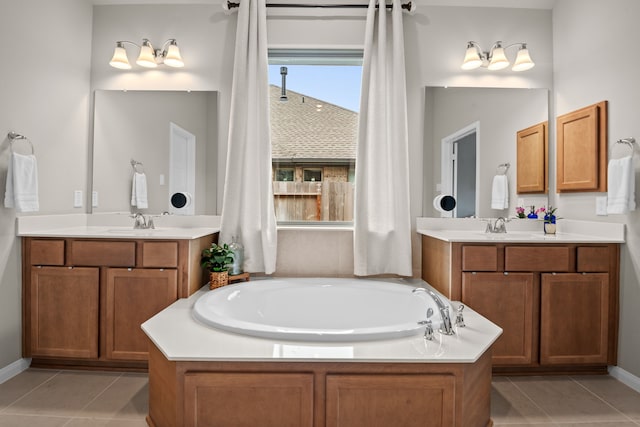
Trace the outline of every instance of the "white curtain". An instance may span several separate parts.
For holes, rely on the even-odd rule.
[[[358,143],[356,158],[356,180],[354,224],[354,274],[359,275],[393,274],[412,276],[411,231],[409,188],[409,174],[405,69],[401,0],[393,0],[392,13],[387,13],[384,1],[376,8],[377,0],[370,0],[367,13]]]
[[[245,247],[244,271],[271,273],[275,272],[277,241],[277,235],[271,178],[271,146],[270,137],[266,7],[265,0],[241,0],[239,8],[237,25],[228,145],[220,238],[220,242],[229,243],[235,235]]]

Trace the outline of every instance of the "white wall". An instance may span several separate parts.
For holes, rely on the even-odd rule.
[[[560,115],[603,100],[609,100],[609,144],[613,145],[616,140],[628,136],[635,136],[640,142],[640,111],[637,106],[640,93],[640,80],[637,73],[640,68],[640,58],[635,54],[638,36],[638,24],[637,19],[640,14],[640,3],[636,0],[612,0],[605,2],[594,0],[560,0],[553,11],[555,110]],[[640,377],[640,264],[640,210],[627,215],[613,215],[606,217],[595,216],[595,197],[605,195],[601,193],[556,194],[559,215],[565,217],[612,222],[624,222],[627,226],[626,241],[621,251],[619,365],[628,372]],[[635,157],[636,187],[640,189],[637,172],[640,165],[640,158]],[[614,150],[614,156],[621,154]]]
[[[4,197],[5,180],[9,154],[9,143],[5,134],[11,130],[28,136],[33,143],[38,161],[40,205],[41,212],[52,213],[85,212],[84,208],[73,209],[73,191],[87,189],[89,101],[90,48],[92,7],[84,0],[23,0],[0,2],[0,39],[4,40],[3,56],[6,60],[0,70],[0,179],[0,193]],[[15,237],[15,211],[1,206],[0,211],[0,368],[21,358],[21,240]]]

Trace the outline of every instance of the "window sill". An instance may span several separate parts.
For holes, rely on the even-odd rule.
[[[283,224],[279,223],[277,226],[278,231],[328,231],[353,231],[354,227],[352,222],[330,223],[289,223]]]

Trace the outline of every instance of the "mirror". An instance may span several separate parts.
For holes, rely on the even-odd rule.
[[[94,193],[92,213],[140,211],[144,213],[157,214],[165,212],[180,214],[216,215],[217,115],[217,92],[195,91],[117,91],[101,90],[95,92],[93,151],[93,172],[92,189]],[[132,184],[134,171],[145,174],[147,207],[140,209],[132,205]],[[171,205],[172,195],[181,194],[172,200],[188,200],[188,202]]]
[[[516,194],[516,136],[518,131],[548,120],[548,89],[493,88],[459,88],[425,87],[424,153],[424,177],[425,187],[423,215],[431,217],[449,216],[466,217],[472,216],[481,217],[513,216],[518,202],[524,196]],[[500,173],[506,173],[508,182],[508,209],[498,210],[491,208],[493,178]],[[435,210],[430,202],[440,194],[454,194],[459,207],[464,206],[464,210],[457,208],[451,212],[442,213]],[[510,167],[505,170],[499,166],[508,163]],[[532,196],[527,195],[527,205]],[[455,195],[457,185],[460,191]]]

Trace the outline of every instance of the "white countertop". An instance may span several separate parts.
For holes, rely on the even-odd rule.
[[[421,334],[392,340],[370,341],[348,343],[304,342],[277,340],[258,338],[227,332],[201,324],[192,317],[192,306],[198,298],[208,292],[208,287],[204,287],[189,298],[179,300],[141,325],[144,331],[167,359],[174,361],[300,361],[331,362],[339,361],[356,362],[392,362],[473,363],[482,355],[501,334],[501,329],[469,308],[464,309],[466,328],[456,328],[456,335],[446,337],[436,331],[433,341],[426,341]]]
[[[17,217],[17,235],[23,237],[85,238],[132,239],[168,239],[191,240],[215,233],[220,231],[220,225],[219,217],[211,216],[160,216],[154,217],[156,229],[133,229],[133,219],[127,214],[71,214],[67,215],[45,215]]]
[[[524,219],[516,219],[509,221],[506,225],[507,233],[485,233],[486,223],[479,219],[425,218],[417,218],[417,233],[448,242],[488,242],[497,243],[501,242],[543,244],[590,243],[625,243],[625,225],[620,223],[610,223],[590,221],[562,220],[557,222],[557,232],[553,234],[543,234],[543,221]]]

